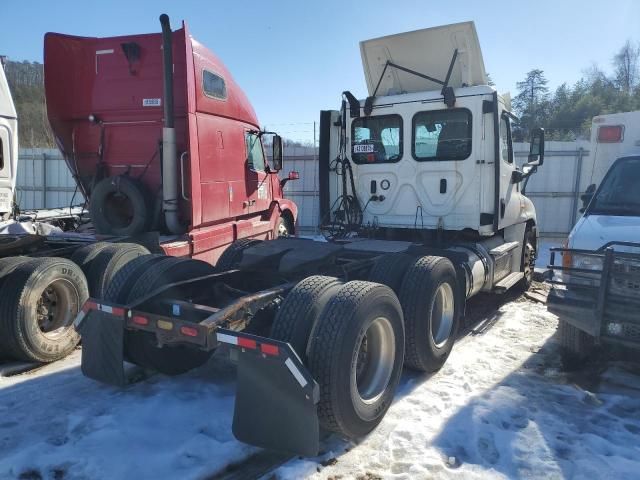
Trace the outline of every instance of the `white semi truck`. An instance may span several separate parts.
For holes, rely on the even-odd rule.
[[[17,115],[4,70],[4,57],[0,57],[0,221],[7,217],[12,211],[16,181],[16,175],[18,155],[18,132]]]
[[[283,238],[264,242],[242,240],[231,245],[216,264],[216,273],[198,276],[190,269],[171,269],[171,278],[166,277],[167,265],[134,263],[122,269],[104,297],[87,300],[75,323],[83,338],[82,369],[87,377],[118,386],[129,382],[124,361],[175,375],[204,363],[221,344],[230,348],[238,363],[238,384],[233,429],[237,438],[251,444],[308,455],[318,453],[320,427],[350,438],[363,436],[378,425],[393,399],[403,365],[422,371],[437,371],[446,361],[454,344],[467,299],[480,292],[501,292],[531,282],[537,242],[535,209],[521,190],[527,179],[544,161],[544,131],[534,131],[528,163],[519,171],[513,157],[509,101],[488,84],[474,24],[469,22],[401,34],[362,42],[361,50],[369,94],[363,101],[344,91],[341,110],[321,112],[319,172],[322,227],[329,241]]]

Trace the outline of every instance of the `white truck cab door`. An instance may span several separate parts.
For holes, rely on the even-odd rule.
[[[498,122],[499,127],[498,130],[498,163],[495,167],[499,169],[499,191],[497,196],[498,206],[497,210],[498,218],[498,228],[501,229],[515,224],[518,220],[520,216],[520,184],[512,181],[513,173],[516,168],[512,143],[511,126],[511,119],[504,109],[500,104]]]
[[[15,172],[13,171],[14,163],[12,156],[13,149],[11,132],[8,126],[0,122],[0,215],[10,212],[13,198],[13,191],[15,183]]]

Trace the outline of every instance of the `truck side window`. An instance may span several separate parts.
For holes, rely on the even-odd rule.
[[[362,117],[354,120],[352,124],[352,155],[353,161],[357,164],[380,163],[391,163],[398,162],[402,157],[402,118],[398,115],[380,115],[382,116]]]
[[[213,73],[207,70],[203,70],[203,90],[206,96],[221,100],[225,100],[227,96],[226,87],[224,79],[220,76]]]
[[[500,121],[500,148],[501,156],[502,160],[509,164],[513,164],[513,155],[510,123],[508,117],[503,115]]]
[[[470,156],[472,148],[472,115],[468,109],[461,108],[453,109],[419,112],[413,116],[413,156],[416,161],[424,161],[463,160]]]
[[[4,157],[3,142],[1,138],[0,139],[0,170],[4,169]]]
[[[250,169],[258,171],[265,171],[265,163],[264,154],[260,137],[256,134],[247,131],[245,138],[246,142],[247,162]]]

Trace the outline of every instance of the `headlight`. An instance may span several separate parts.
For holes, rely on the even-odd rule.
[[[572,263],[574,268],[578,268],[592,270],[602,270],[603,266],[603,256],[595,256],[579,254],[574,254],[572,257]]]

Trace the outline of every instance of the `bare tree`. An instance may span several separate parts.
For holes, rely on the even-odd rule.
[[[638,82],[639,74],[640,44],[635,45],[628,39],[625,44],[614,57],[613,64],[615,71],[615,75],[617,86],[623,91],[630,94]]]

